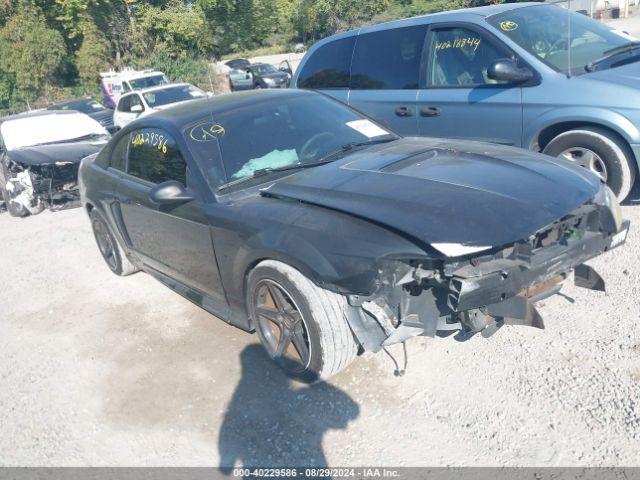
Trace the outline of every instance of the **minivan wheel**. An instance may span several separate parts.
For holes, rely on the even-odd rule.
[[[617,197],[619,201],[623,201],[628,195],[634,184],[636,171],[633,162],[633,154],[623,140],[613,134],[602,129],[585,127],[580,129],[572,130],[563,133],[553,138],[544,149],[543,153],[569,160],[590,170],[608,184]]]
[[[329,378],[348,366],[357,355],[357,346],[347,321],[347,312],[350,307],[344,297],[319,287],[297,270],[279,261],[267,260],[257,265],[249,274],[247,286],[247,306],[249,314],[260,340],[268,355],[292,378],[307,383],[312,383]]]
[[[101,215],[94,208],[89,214],[94,235],[97,245],[102,256],[110,270],[117,275],[122,276],[126,276],[139,271],[128,259],[124,251],[111,232],[106,222]]]

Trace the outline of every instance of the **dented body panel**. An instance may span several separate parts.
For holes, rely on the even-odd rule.
[[[293,266],[319,286],[345,296],[351,306],[347,319],[362,350],[371,352],[418,335],[434,336],[440,332],[458,331],[466,335],[495,329],[505,324],[544,326],[533,304],[539,299],[558,292],[562,281],[586,261],[624,243],[628,226],[620,217],[616,201],[597,177],[565,161],[511,148],[477,143],[430,139],[403,139],[346,152],[334,162],[308,169],[282,172],[244,188],[229,191],[211,188],[205,172],[220,161],[221,150],[207,150],[207,157],[193,156],[183,129],[208,114],[212,119],[226,109],[247,107],[258,101],[286,103],[288,99],[316,93],[297,91],[265,91],[234,94],[143,118],[121,130],[100,154],[83,160],[79,175],[83,207],[99,210],[133,262],[191,300],[230,323],[249,331],[254,328],[246,312],[246,275],[262,260],[275,259]],[[147,216],[141,209],[138,218],[148,226],[136,225],[154,245],[171,253],[163,258],[146,258],[133,246],[122,212],[132,200],[120,194],[124,184],[135,180],[109,165],[114,146],[136,128],[158,128],[175,137],[190,173],[187,186],[197,200],[175,207],[151,205]],[[176,250],[209,259],[217,275],[216,296],[205,291],[187,276],[179,281],[168,272],[184,270],[187,260],[175,255]],[[189,228],[206,226],[211,244],[196,251]],[[154,230],[152,218],[172,218],[171,231]],[[139,183],[135,185],[140,193],[152,187]],[[174,265],[162,265],[170,257]]]

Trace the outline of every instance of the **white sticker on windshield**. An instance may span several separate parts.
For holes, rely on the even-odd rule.
[[[346,125],[352,128],[366,137],[371,138],[390,134],[391,133],[378,126],[369,120],[363,119],[354,121],[348,122],[347,121]]]

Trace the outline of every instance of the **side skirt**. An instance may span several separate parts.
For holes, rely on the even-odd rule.
[[[201,308],[227,323],[248,332],[253,332],[253,330],[249,325],[249,319],[244,316],[239,312],[236,312],[227,305],[207,295],[200,291],[187,286],[178,281],[147,265],[143,264],[141,269],[172,290]]]

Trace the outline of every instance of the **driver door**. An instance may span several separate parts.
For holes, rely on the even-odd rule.
[[[154,127],[131,131],[126,170],[116,189],[124,231],[124,238],[135,253],[145,264],[189,287],[211,296],[217,300],[225,301],[214,250],[209,224],[203,212],[203,197],[199,191],[201,186],[195,179],[174,139],[165,131]],[[170,180],[180,181],[194,195],[195,199],[185,203],[162,205],[154,203],[148,195],[155,185]]]
[[[431,27],[425,53],[426,77],[426,88],[420,90],[417,103],[419,131],[421,136],[469,139],[518,146],[522,146],[522,87],[488,79],[487,72],[489,66],[498,59],[510,58],[514,55],[503,45],[480,28],[469,24],[444,24]]]

